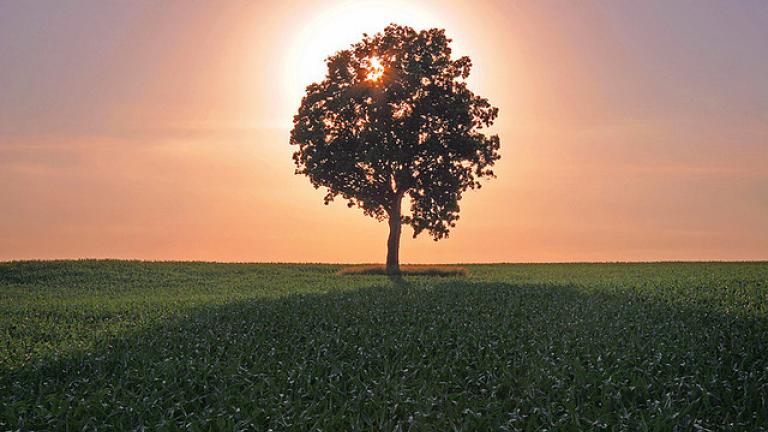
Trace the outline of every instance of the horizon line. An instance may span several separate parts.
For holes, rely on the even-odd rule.
[[[23,259],[0,260],[0,264],[25,263],[66,262],[91,261],[100,262],[155,263],[223,264],[248,265],[302,265],[355,266],[383,265],[383,263],[373,262],[333,262],[311,261],[227,261],[205,260],[144,259],[124,258],[97,258],[81,257],[83,258]],[[515,261],[472,262],[438,263],[404,262],[400,264],[406,266],[410,265],[429,266],[470,265],[525,265],[548,264],[676,264],[690,264],[743,263],[768,264],[768,258],[763,259],[743,259],[721,260],[690,259],[668,260],[645,260],[565,261]]]

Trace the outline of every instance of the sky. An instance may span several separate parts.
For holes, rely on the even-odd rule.
[[[509,1],[503,0],[353,1],[30,1],[0,0],[0,260],[71,258],[286,262],[383,262],[388,226],[338,202],[327,206],[307,178],[295,175],[288,135],[305,86],[324,77],[324,58],[392,22],[421,28],[445,28],[457,55],[469,55],[474,63],[469,86],[501,110],[495,127],[502,144],[496,179],[463,196],[460,220],[449,238],[436,243],[425,235],[413,240],[409,227],[403,230],[402,263],[710,260],[768,260],[768,1]]]

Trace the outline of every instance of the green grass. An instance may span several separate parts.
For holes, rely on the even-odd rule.
[[[326,430],[416,430],[420,431],[479,430],[654,430],[767,430],[768,418],[768,263],[505,265],[469,266],[468,277],[410,276],[396,283],[383,276],[339,276],[339,266],[310,265],[155,263],[112,261],[0,263],[0,430]]]

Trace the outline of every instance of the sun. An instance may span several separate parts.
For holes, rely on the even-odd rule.
[[[362,38],[363,33],[374,34],[381,31],[390,23],[396,23],[420,29],[435,27],[445,27],[445,20],[420,6],[417,2],[402,0],[350,0],[335,2],[319,2],[316,9],[308,9],[304,11],[305,15],[298,17],[292,27],[299,30],[293,34],[290,45],[283,52],[283,90],[291,104],[297,103],[301,98],[307,85],[322,80],[327,70],[325,59],[337,51],[345,49]],[[370,65],[372,71],[367,74],[372,82],[383,78],[384,67],[379,58],[377,63],[372,57]]]
[[[375,82],[381,80],[384,74],[385,70],[384,66],[379,58],[375,56],[368,59],[368,72],[366,76],[366,80]]]

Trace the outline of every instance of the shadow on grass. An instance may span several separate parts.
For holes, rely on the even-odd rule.
[[[767,376],[765,319],[748,319],[700,304],[684,308],[649,298],[635,292],[591,292],[555,284],[528,285],[451,281],[425,288],[402,280],[392,285],[323,294],[294,295],[272,300],[257,299],[201,308],[149,329],[134,332],[104,342],[99,348],[1,373],[1,429],[53,429],[248,430],[500,430],[619,428],[660,430],[733,427],[754,430],[765,425]]]

